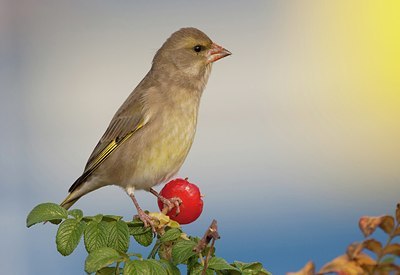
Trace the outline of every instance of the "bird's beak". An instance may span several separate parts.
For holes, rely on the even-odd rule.
[[[224,48],[215,43],[212,43],[211,48],[207,53],[207,64],[212,63],[224,57],[231,55],[232,53]]]

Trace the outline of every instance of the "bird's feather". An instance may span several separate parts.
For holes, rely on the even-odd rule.
[[[83,173],[72,185],[69,190],[69,192],[73,192],[77,187],[84,183],[91,174],[122,144],[131,137],[149,121],[143,114],[143,110],[139,93],[133,92],[130,97],[126,100],[126,104],[123,104],[111,121],[106,131],[94,149],[86,165]],[[136,108],[131,108],[132,103],[135,103]],[[129,102],[128,99],[132,99]]]

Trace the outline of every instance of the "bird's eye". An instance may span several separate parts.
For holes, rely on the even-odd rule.
[[[199,52],[203,49],[203,46],[199,45],[195,45],[197,46],[194,46],[193,50],[198,53]]]

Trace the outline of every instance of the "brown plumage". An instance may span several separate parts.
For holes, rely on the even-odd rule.
[[[192,144],[196,128],[198,108],[201,96],[207,82],[213,62],[232,53],[214,43],[200,30],[193,28],[183,28],[171,35],[157,52],[154,57],[150,71],[133,91],[118,110],[112,119],[107,129],[90,156],[83,173],[69,189],[70,195],[60,204],[67,209],[84,195],[101,187],[109,185],[117,185],[125,189],[137,208],[139,216],[146,225],[152,225],[151,219],[139,206],[134,196],[134,191],[142,189],[158,195],[151,187],[166,181],[176,174],[186,158]],[[172,205],[177,205],[175,200]]]

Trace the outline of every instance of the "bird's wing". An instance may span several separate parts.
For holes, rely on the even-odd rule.
[[[132,94],[118,111],[110,123],[107,129],[90,156],[83,173],[73,184],[68,191],[70,192],[74,191],[78,186],[86,181],[86,180],[100,165],[111,154],[122,144],[130,138],[149,121],[144,115],[141,102],[139,98],[132,97]]]

